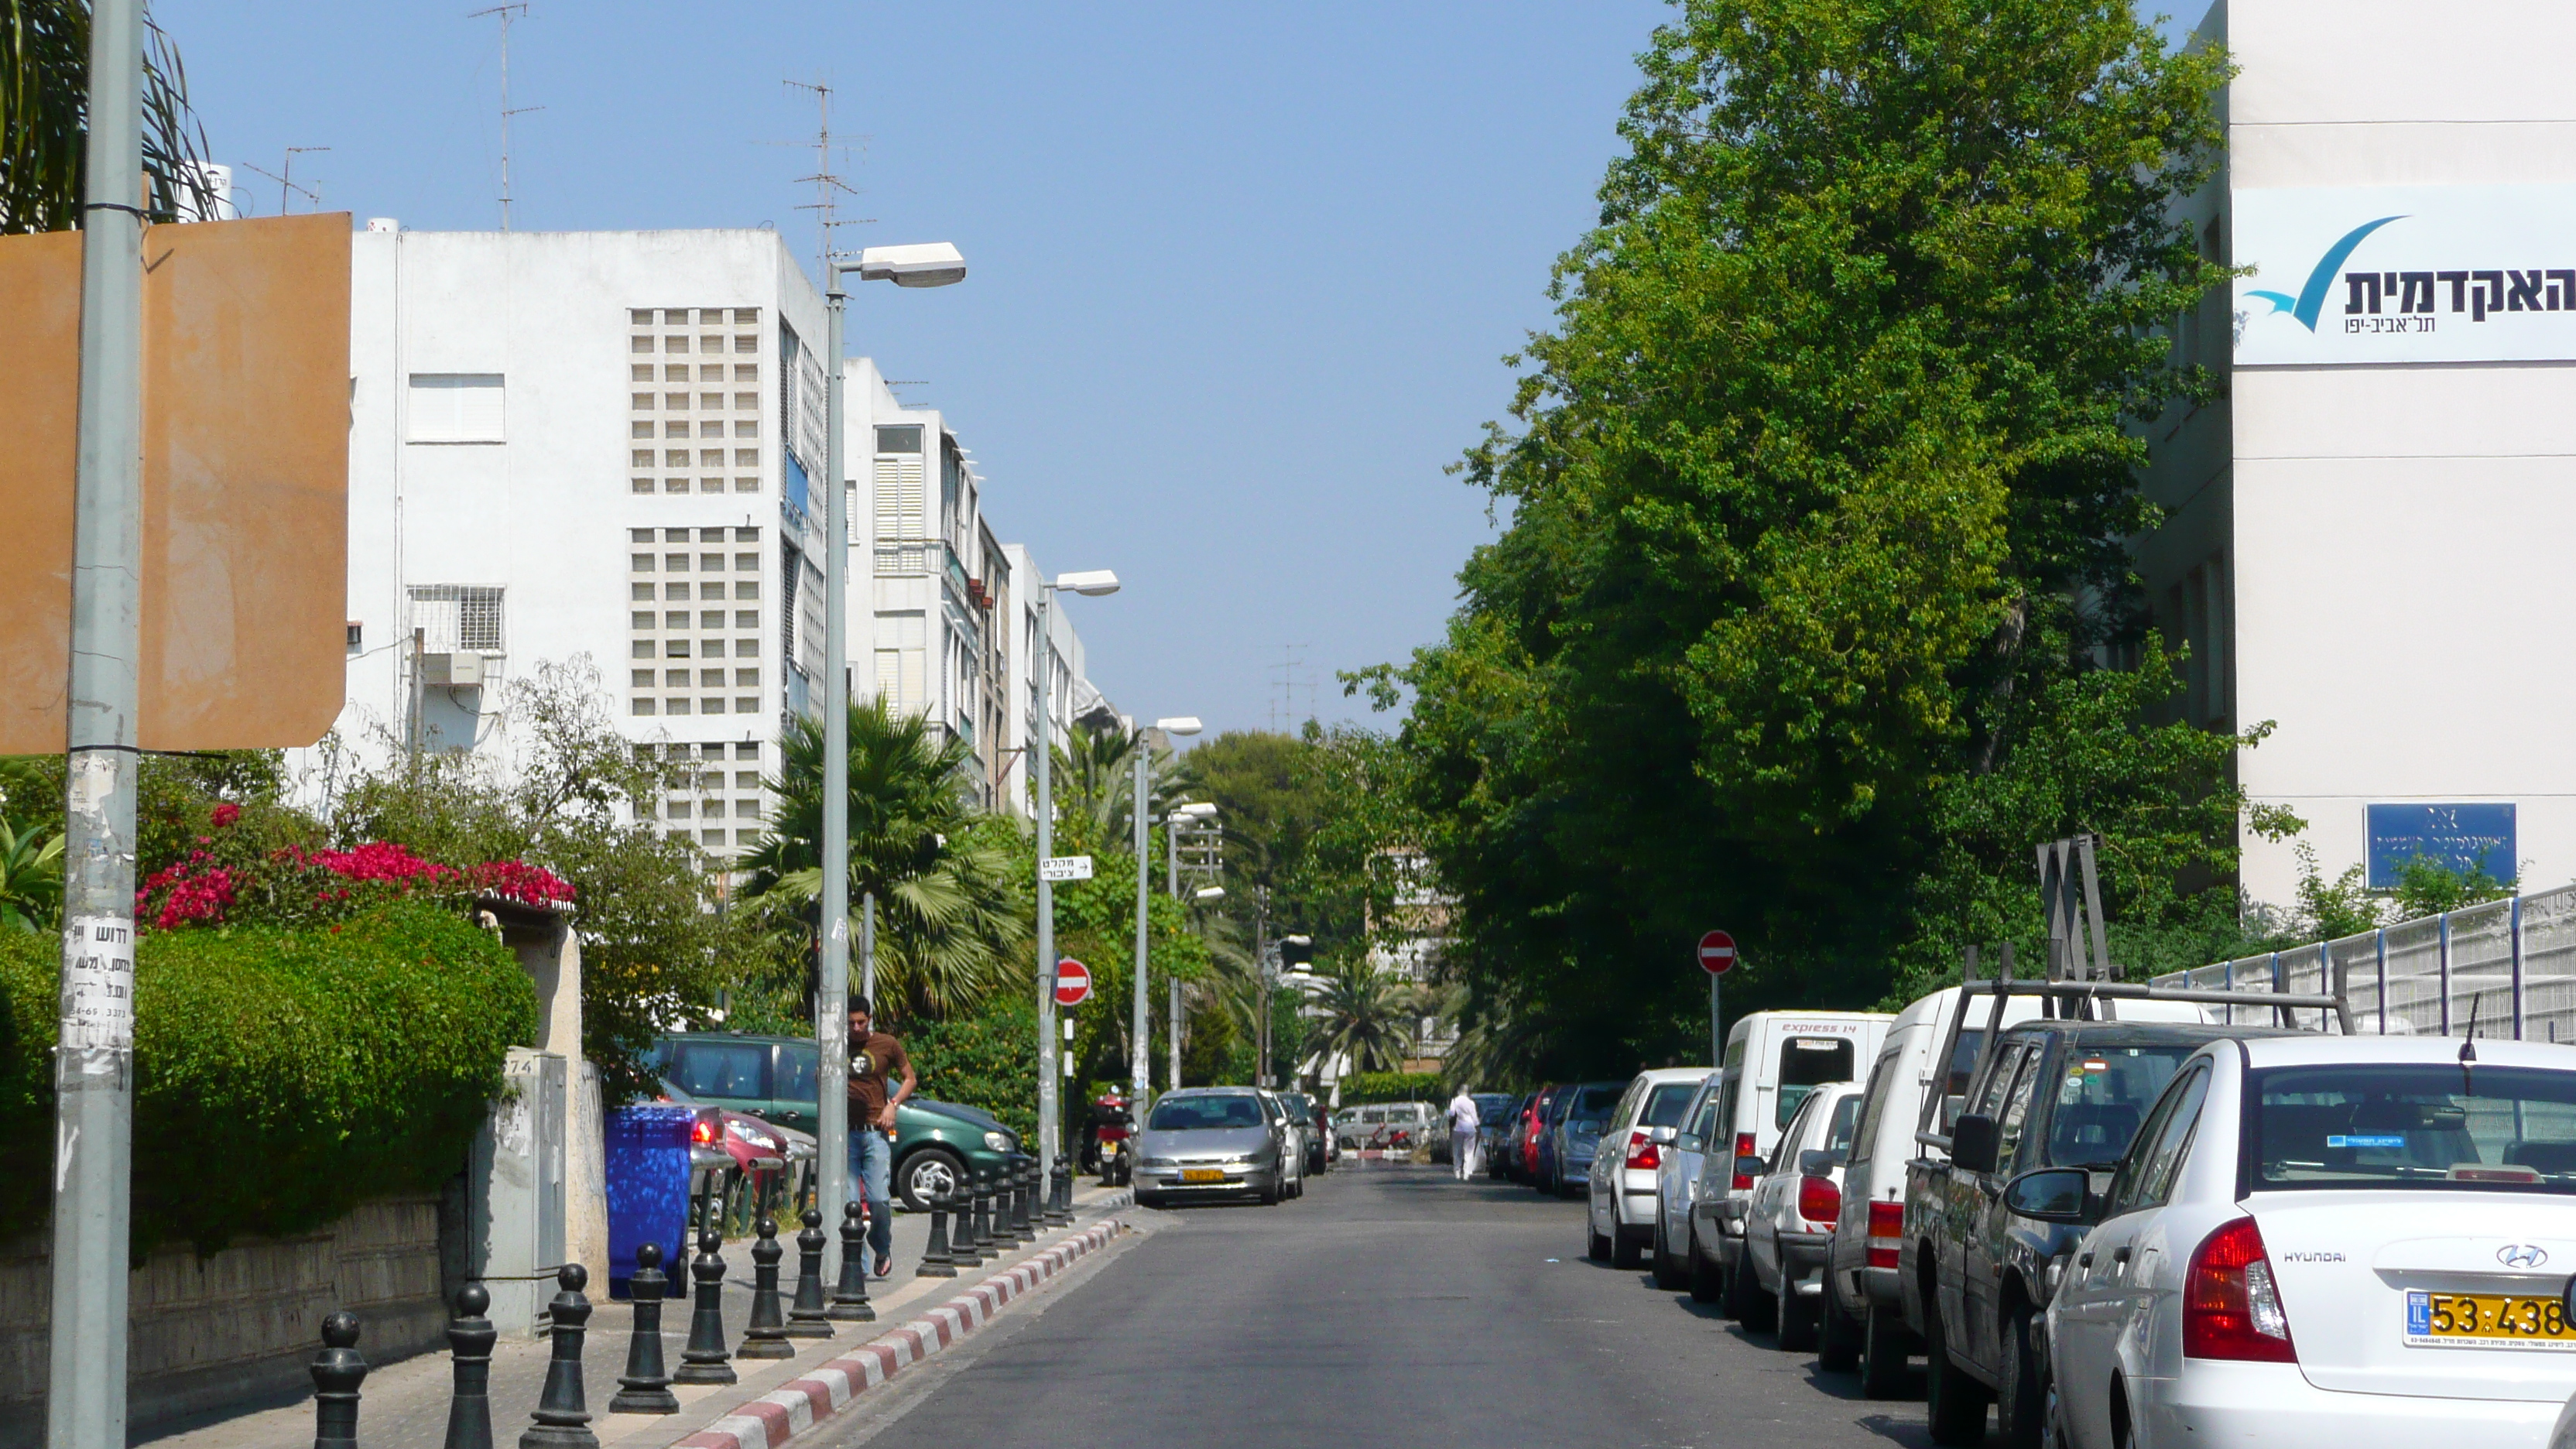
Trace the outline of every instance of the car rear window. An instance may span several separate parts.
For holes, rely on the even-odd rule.
[[[1251,1096],[1226,1095],[1197,1097],[1168,1097],[1154,1107],[1148,1126],[1150,1130],[1164,1131],[1263,1127],[1265,1118],[1261,1103]]]
[[[1816,1086],[1853,1080],[1855,1043],[1847,1038],[1790,1037],[1780,1047],[1775,1127],[1785,1127],[1800,1105]]]
[[[741,1099],[768,1099],[770,1046],[764,1042],[698,1042],[679,1043],[669,1080],[687,1096]]]
[[[1864,1099],[1861,1093],[1851,1093],[1835,1103],[1824,1149],[1831,1153],[1837,1165],[1848,1164],[1859,1115]]]
[[[2324,1067],[2278,1068],[2254,1073],[2248,1129],[2243,1148],[2251,1184],[2257,1190],[2325,1188],[2482,1188],[2576,1194],[2576,1072],[2463,1064],[2355,1064]]]
[[[1578,1090],[1566,1115],[1569,1120],[1597,1124],[1604,1123],[1624,1090],[1622,1086],[1605,1084],[1582,1087]]]
[[[1651,1090],[1642,1117],[1642,1124],[1651,1127],[1678,1127],[1697,1086],[1694,1082],[1674,1082],[1656,1086]]]
[[[818,1103],[817,1075],[819,1048],[811,1044],[782,1046],[780,1053],[780,1080],[776,1093],[776,1100],[806,1103]]]
[[[2112,1168],[2121,1159],[2147,1112],[2185,1059],[2200,1047],[2199,1041],[2145,1046],[2090,1046],[2072,1043],[2063,1056],[2050,1123],[2047,1165]]]

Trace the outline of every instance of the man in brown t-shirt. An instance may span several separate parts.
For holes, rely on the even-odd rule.
[[[873,1030],[871,1003],[864,997],[853,997],[849,1008],[849,1196],[865,1202],[876,1277],[891,1274],[891,1213],[889,1199],[891,1149],[897,1121],[896,1107],[913,1093],[917,1081],[907,1054],[898,1038]],[[900,1078],[890,1092],[889,1078]]]

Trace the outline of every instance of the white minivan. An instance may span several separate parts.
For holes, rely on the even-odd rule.
[[[1687,1251],[1695,1296],[1715,1297],[1716,1278],[1734,1269],[1743,1241],[1745,1206],[1757,1179],[1742,1159],[1769,1157],[1804,1098],[1818,1086],[1861,1080],[1895,1017],[1888,1014],[1826,1011],[1762,1011],[1740,1018],[1729,1032],[1717,1109],[1706,1145],[1700,1182],[1692,1200]]]
[[[1946,1135],[1957,1096],[1965,1090],[1993,1020],[1993,996],[1981,993],[1960,1029],[1943,1080],[1941,1109],[1926,1123],[1924,1106],[1936,1079],[1933,1061],[1950,1032],[1963,992],[1953,985],[1909,1003],[1887,1030],[1869,1072],[1826,1263],[1827,1315],[1841,1315],[1836,1332],[1858,1331],[1863,1394],[1892,1399],[1918,1391],[1907,1377],[1907,1355],[1921,1350],[1903,1317],[1898,1262],[1902,1242],[1906,1162],[1919,1156],[1938,1156],[1939,1149],[1916,1142],[1919,1129]],[[2208,1014],[2190,1003],[2122,1000],[2113,1008],[2123,1020],[2205,1022]],[[2043,1014],[2039,997],[2007,995],[2001,1022],[2005,1027]]]

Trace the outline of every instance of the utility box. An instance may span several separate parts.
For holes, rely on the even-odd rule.
[[[547,1306],[555,1292],[554,1275],[565,1259],[568,1063],[564,1055],[512,1047],[504,1069],[508,1088],[476,1136],[468,1168],[468,1271],[491,1292],[490,1320],[504,1336],[532,1336],[547,1318]]]
[[[423,654],[421,661],[423,684],[434,687],[480,687],[485,683],[486,659],[482,653],[471,651]]]

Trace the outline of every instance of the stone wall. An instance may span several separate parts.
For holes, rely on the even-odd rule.
[[[186,1245],[164,1246],[131,1276],[129,1426],[137,1431],[193,1412],[310,1390],[305,1365],[319,1345],[319,1322],[330,1310],[349,1308],[363,1321],[360,1348],[374,1365],[444,1345],[438,1198],[420,1197],[367,1203],[320,1232],[291,1238],[243,1240],[203,1261]],[[49,1350],[50,1268],[48,1237],[32,1234],[0,1244],[0,1449],[42,1444]]]

